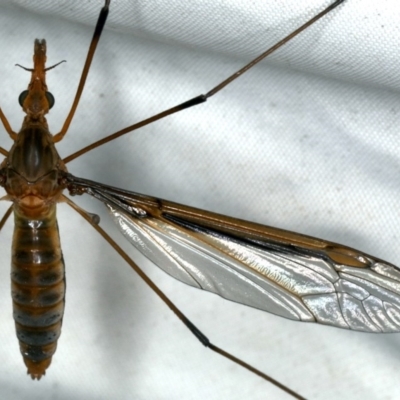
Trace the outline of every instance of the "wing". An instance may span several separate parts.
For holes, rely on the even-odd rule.
[[[68,188],[72,194],[88,193],[106,204],[116,224],[127,239],[148,258],[171,276],[189,285],[217,294],[227,299],[294,320],[320,323],[353,330],[371,332],[400,332],[400,268],[353,249],[312,237],[249,222],[111,187],[67,174]]]

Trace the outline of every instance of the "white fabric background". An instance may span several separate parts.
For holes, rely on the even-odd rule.
[[[394,263],[399,263],[399,114],[400,110],[399,31],[400,9],[397,1],[347,0],[342,6],[207,103],[157,123],[85,155],[69,165],[70,171],[78,176],[215,211],[316,236],[351,246]],[[157,298],[91,228],[63,204],[59,209],[59,224],[67,270],[67,304],[60,344],[46,377],[38,383],[26,377],[12,321],[9,273],[12,220],[1,233],[2,255],[0,310],[0,392],[2,398],[61,399],[239,399],[290,398],[269,384],[203,348]],[[108,134],[207,91],[329,3],[323,0],[236,1],[232,0],[115,0],[78,110],[65,140],[58,147],[62,157]],[[130,253],[182,310],[212,341],[311,399],[399,399],[400,335],[377,335],[357,333],[316,325],[296,323],[236,304],[185,286],[169,277],[123,243]],[[17,62],[30,68],[34,38],[45,38],[48,43],[48,66],[66,58],[67,62],[48,73],[48,85],[57,102],[48,119],[53,134],[59,130],[72,102],[92,32],[102,1],[0,1],[0,105],[15,130],[19,129],[23,116],[16,99],[29,82],[29,74],[13,65]],[[102,206],[89,199],[75,199],[88,210],[101,214],[103,225],[120,241]],[[3,132],[0,145],[8,149],[12,143]]]

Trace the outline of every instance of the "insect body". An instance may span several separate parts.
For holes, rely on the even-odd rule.
[[[50,138],[46,143],[48,132],[44,117],[51,102],[51,97],[43,87],[40,95],[23,93],[21,100],[31,105],[24,107],[33,126],[39,133],[24,139],[24,129],[16,136],[8,129],[11,136],[16,142],[3,164],[2,181],[14,206],[17,222],[23,221],[31,230],[29,235],[22,235],[40,244],[35,255],[41,255],[45,235],[39,234],[42,221],[53,226],[46,237],[51,239],[55,257],[48,259],[47,265],[55,263],[58,275],[48,286],[57,289],[43,301],[37,293],[29,292],[31,307],[26,307],[30,313],[38,304],[41,314],[47,307],[53,312],[40,327],[28,325],[34,323],[17,307],[16,317],[21,317],[30,331],[43,334],[33,352],[32,339],[38,340],[40,335],[31,336],[26,343],[25,331],[20,337],[23,353],[33,378],[39,378],[50,361],[50,353],[45,353],[45,347],[58,337],[63,303],[62,262],[55,221],[52,211],[64,188],[75,194],[90,194],[106,204],[123,232],[146,256],[175,277],[194,286],[218,293],[227,298],[293,319],[317,322],[363,331],[398,331],[397,317],[398,309],[398,269],[390,264],[349,248],[324,241],[219,215],[110,187],[75,177],[67,173],[63,164],[73,159],[74,155],[62,160],[55,151]],[[206,94],[176,107],[182,109],[200,102],[215,93],[215,89]],[[16,289],[29,285],[29,280],[18,280]],[[205,345],[211,345],[197,330],[192,329]],[[23,297],[18,292],[14,303],[20,304]],[[55,136],[56,140],[61,139],[67,130],[63,128],[63,134]],[[363,308],[368,309],[363,315],[357,312]],[[26,153],[21,162],[18,153]],[[21,242],[14,246],[17,250],[21,248]],[[18,264],[25,262],[21,256]],[[38,41],[38,48],[44,44]],[[21,219],[21,206],[24,214]],[[190,328],[190,324],[182,317]]]
[[[46,44],[44,40],[35,40],[34,63],[31,81],[27,90],[21,93],[20,103],[26,115],[21,130],[16,137],[13,133],[14,144],[2,165],[2,179],[9,198],[13,203],[15,225],[12,252],[12,290],[14,317],[22,355],[32,378],[40,378],[50,363],[56,348],[58,338],[61,332],[61,326],[64,309],[65,281],[64,264],[61,249],[56,216],[56,206],[63,189],[58,182],[58,175],[65,167],[54,146],[53,138],[48,129],[45,115],[54,103],[52,96],[47,90],[45,78]]]

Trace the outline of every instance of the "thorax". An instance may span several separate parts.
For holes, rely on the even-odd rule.
[[[24,124],[15,141],[7,157],[2,164],[3,178],[5,181],[5,189],[9,198],[20,210],[23,214],[42,213],[51,205],[57,201],[63,189],[59,182],[59,171],[67,171],[54,145],[52,136],[47,128],[47,124],[39,123],[31,123],[29,124]]]

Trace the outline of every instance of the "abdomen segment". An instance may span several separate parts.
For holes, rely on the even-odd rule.
[[[12,284],[13,313],[21,352],[30,375],[34,379],[40,379],[51,362],[52,356],[56,350],[57,340],[60,335],[65,301],[65,272],[56,217],[56,206],[52,205],[46,214],[38,219],[30,219],[14,210],[15,225],[12,248],[12,270],[11,274]]]

